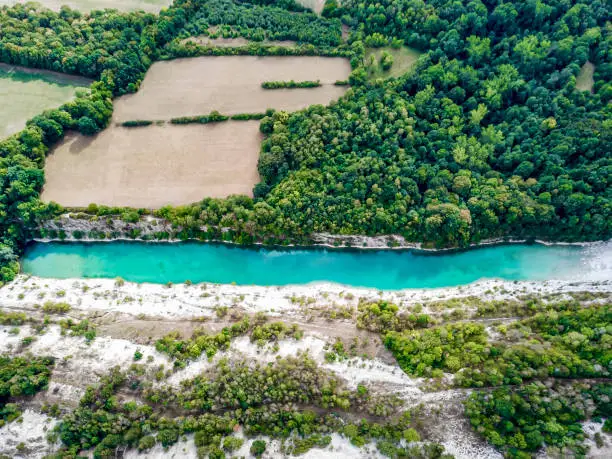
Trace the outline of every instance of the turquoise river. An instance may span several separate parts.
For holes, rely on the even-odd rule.
[[[22,271],[40,277],[59,278],[122,278],[129,281],[158,283],[200,282],[272,285],[304,284],[314,282],[332,282],[358,287],[368,287],[381,289],[428,288],[453,286],[466,284],[482,279],[498,278],[508,280],[588,280],[595,281],[612,279],[612,241],[581,246],[567,245],[526,245],[522,244],[489,246],[458,252],[427,253],[409,250],[278,249],[247,248],[228,245],[193,243],[147,243],[125,242],[75,243],[34,243],[28,246],[22,264]]]

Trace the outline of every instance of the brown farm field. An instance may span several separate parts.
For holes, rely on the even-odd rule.
[[[115,102],[115,121],[120,122],[138,119],[160,120],[183,116],[204,115],[216,110],[224,114],[262,112],[269,108],[292,111],[302,109],[314,104],[327,104],[343,95],[347,88],[333,85],[336,80],[346,80],[351,70],[348,60],[341,58],[311,57],[240,56],[206,56],[157,62],[148,71],[138,93],[122,97]],[[322,86],[317,88],[285,89],[271,91],[262,89],[260,84],[266,81],[285,81],[290,81],[320,80]]]
[[[46,182],[42,195],[44,201],[54,201],[66,206],[84,207],[91,203],[107,205],[152,208],[196,202],[205,197],[225,197],[232,194],[252,195],[252,188],[259,180],[257,165],[261,140],[258,121],[228,121],[203,125],[197,124],[178,126],[158,125],[136,128],[126,128],[113,125],[94,137],[89,138],[73,133],[67,135],[61,144],[47,157],[45,169]]]

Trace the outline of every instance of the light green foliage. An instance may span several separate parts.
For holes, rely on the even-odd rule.
[[[96,338],[96,330],[94,325],[87,320],[83,320],[79,322],[73,321],[75,320],[68,318],[70,319],[64,319],[59,322],[61,329],[62,334],[68,334],[71,336],[84,336],[88,344]]]
[[[64,302],[56,302],[48,301],[44,303],[42,308],[43,312],[47,313],[56,314],[64,314],[70,311],[72,307],[68,303]]]
[[[432,324],[433,319],[426,314],[418,314],[398,313],[399,309],[397,305],[384,301],[374,303],[360,302],[358,308],[357,327],[384,334],[389,331],[400,331],[418,328],[425,328]]]
[[[478,387],[486,385],[519,384],[526,380],[551,376],[560,377],[607,377],[612,357],[608,351],[611,334],[612,313],[609,304],[597,305],[585,308],[569,301],[558,305],[558,310],[551,306],[549,312],[540,312],[531,317],[514,323],[501,329],[507,336],[507,342],[490,343],[482,324],[462,323],[439,326],[424,330],[387,333],[384,338],[385,344],[394,354],[399,364],[408,374],[422,376],[442,376],[438,371],[456,373],[454,384],[466,387]]]
[[[263,345],[267,342],[279,341],[290,337],[297,340],[301,339],[303,333],[296,324],[288,325],[282,322],[273,322],[255,326],[251,332],[250,338],[251,342],[255,342],[259,345]]]
[[[0,356],[0,427],[6,423],[12,421],[18,417],[21,413],[18,405],[12,402],[13,400],[17,401],[20,397],[30,397],[42,390],[46,389],[54,363],[54,359],[50,357],[35,357],[30,355],[26,357],[19,357],[11,358],[7,356]]]

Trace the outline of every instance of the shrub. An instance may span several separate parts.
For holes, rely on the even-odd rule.
[[[289,81],[275,81],[263,82],[260,86],[264,89],[283,89],[306,88],[312,88],[321,86],[320,80],[314,81],[304,81],[296,82],[293,80]]]
[[[255,440],[252,444],[250,448],[250,452],[256,457],[260,457],[262,456],[266,449],[266,442],[262,440]]]
[[[121,123],[121,126],[130,128],[133,127],[137,127],[148,126],[154,123],[152,122],[154,121],[146,120],[131,120],[133,121],[128,121]]]
[[[72,309],[70,305],[64,302],[55,303],[51,301],[48,301],[44,303],[42,310],[46,313],[63,314],[68,312]]]

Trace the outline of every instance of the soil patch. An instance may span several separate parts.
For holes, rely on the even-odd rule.
[[[313,57],[241,56],[206,56],[157,62],[148,71],[139,91],[135,94],[124,96],[115,101],[115,123],[139,119],[168,119],[174,117],[204,115],[216,110],[225,115],[262,112],[269,108],[293,111],[305,108],[314,104],[327,104],[343,95],[348,88],[334,85],[336,80],[346,80],[350,72],[350,63],[344,58]],[[261,84],[266,81],[285,81],[289,80],[302,81],[309,80],[320,81],[323,86],[315,88],[277,90],[272,92],[262,89]]]
[[[261,139],[258,121],[229,121],[202,125],[155,125],[132,129],[115,126],[110,127],[94,137],[87,137],[74,133],[69,133],[47,158],[45,169],[46,182],[41,198],[46,201],[54,201],[66,206],[84,207],[91,203],[108,205],[152,208],[196,202],[205,197],[224,197],[234,194],[252,195],[252,188],[259,180],[257,164]]]

